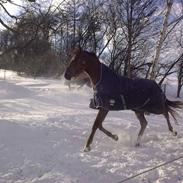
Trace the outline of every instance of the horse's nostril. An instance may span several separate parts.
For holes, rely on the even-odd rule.
[[[70,80],[71,78],[71,77],[70,73],[66,71],[64,75],[65,79]]]

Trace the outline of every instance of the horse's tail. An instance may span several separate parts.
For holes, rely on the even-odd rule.
[[[176,113],[175,109],[182,109],[183,107],[183,102],[181,101],[171,101],[167,99],[166,100],[166,104],[168,111],[170,114],[174,119],[176,122],[176,116],[178,116],[177,111]]]

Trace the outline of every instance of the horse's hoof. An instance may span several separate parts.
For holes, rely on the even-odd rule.
[[[177,136],[177,132],[175,131],[172,132],[173,136]]]
[[[113,139],[116,141],[118,141],[118,139],[119,139],[117,135],[113,135]]]
[[[88,152],[91,151],[91,147],[89,146],[84,148],[84,152]]]
[[[140,143],[138,141],[135,145],[135,147],[140,147]]]

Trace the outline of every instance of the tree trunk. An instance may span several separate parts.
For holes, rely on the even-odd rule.
[[[152,65],[150,71],[149,78],[152,80],[154,80],[156,76],[158,64],[159,62],[160,53],[163,43],[165,39],[166,34],[168,26],[168,20],[171,10],[173,4],[173,0],[167,0],[167,8],[166,12],[164,16],[164,21],[162,27],[162,29],[160,33],[159,40],[158,40],[155,52],[154,60],[153,58]]]
[[[127,21],[128,37],[128,44],[126,57],[125,61],[124,74],[127,75],[128,78],[131,78],[131,63],[132,47],[132,39],[133,35],[132,26],[133,14],[132,14],[134,6],[132,1],[128,4],[127,5],[127,19],[128,23]]]
[[[179,82],[178,82],[177,95],[178,99],[180,96],[181,86]]]
[[[177,97],[181,97],[180,96],[181,89],[183,85],[183,58],[180,63],[180,67],[179,65],[180,68],[178,72],[178,84],[177,93]]]
[[[74,8],[73,12],[74,10],[73,15],[73,36],[74,38],[73,39],[75,44],[76,39],[75,41],[76,37],[76,1],[74,0],[73,4],[74,2],[74,6],[73,10]]]

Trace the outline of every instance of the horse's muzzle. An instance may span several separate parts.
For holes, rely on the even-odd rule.
[[[67,70],[64,75],[65,79],[70,80],[71,80],[71,75]]]

